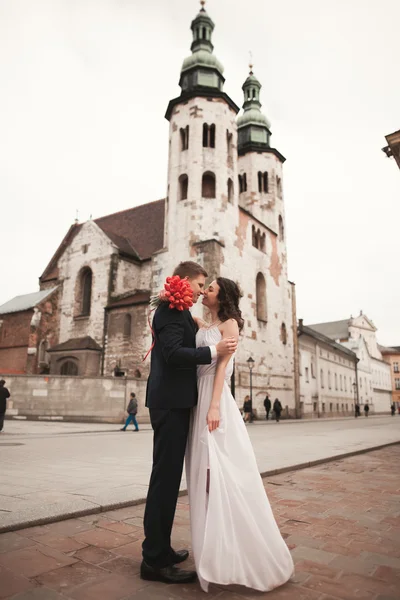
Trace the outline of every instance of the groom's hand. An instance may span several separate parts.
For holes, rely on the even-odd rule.
[[[216,348],[218,356],[225,356],[231,354],[232,354],[236,351],[237,347],[237,341],[234,337],[231,337],[223,339],[216,345]]]

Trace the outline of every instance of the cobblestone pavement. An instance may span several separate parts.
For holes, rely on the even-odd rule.
[[[224,600],[236,600],[264,598],[268,600],[400,600],[400,444],[391,447],[314,467],[266,478],[264,484],[282,533],[292,552],[296,565],[296,574],[288,584],[267,594],[263,594],[237,586],[221,587],[213,585],[206,597],[197,584],[169,586],[144,582],[138,577],[141,555],[143,505],[136,506],[4,534],[0,535],[0,599],[27,600],[171,600],[205,598]],[[179,501],[173,534],[174,548],[190,547],[188,499],[185,495]]]

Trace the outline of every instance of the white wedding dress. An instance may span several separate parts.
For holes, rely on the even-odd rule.
[[[220,404],[220,427],[211,434],[208,430],[206,419],[212,395],[216,366],[215,359],[211,364],[198,367],[198,405],[193,411],[186,456],[186,468],[191,520],[192,548],[197,573],[202,589],[207,592],[209,583],[226,584],[238,584],[262,591],[269,591],[287,582],[294,572],[293,561],[276,523],[259,473],[253,449],[243,420],[230,390],[229,383],[233,368],[233,357],[226,368],[225,381]],[[218,327],[199,329],[196,338],[197,347],[215,345],[222,338]],[[208,467],[210,471],[209,493],[207,493],[207,471]]]

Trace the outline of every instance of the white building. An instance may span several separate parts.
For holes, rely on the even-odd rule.
[[[388,413],[391,405],[391,376],[390,365],[384,361],[376,339],[376,328],[371,320],[361,312],[358,317],[344,320],[310,325],[308,327],[334,341],[338,344],[355,353],[358,359],[357,368],[357,379],[359,400],[362,410],[364,404],[369,403],[371,412],[380,413]]]

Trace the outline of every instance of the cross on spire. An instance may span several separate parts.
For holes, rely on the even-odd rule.
[[[249,67],[250,71],[249,74],[252,75],[253,75],[253,56],[252,51],[249,51]]]
[[[204,7],[206,3],[206,0],[200,0],[201,7],[201,11],[205,12],[205,8]]]

